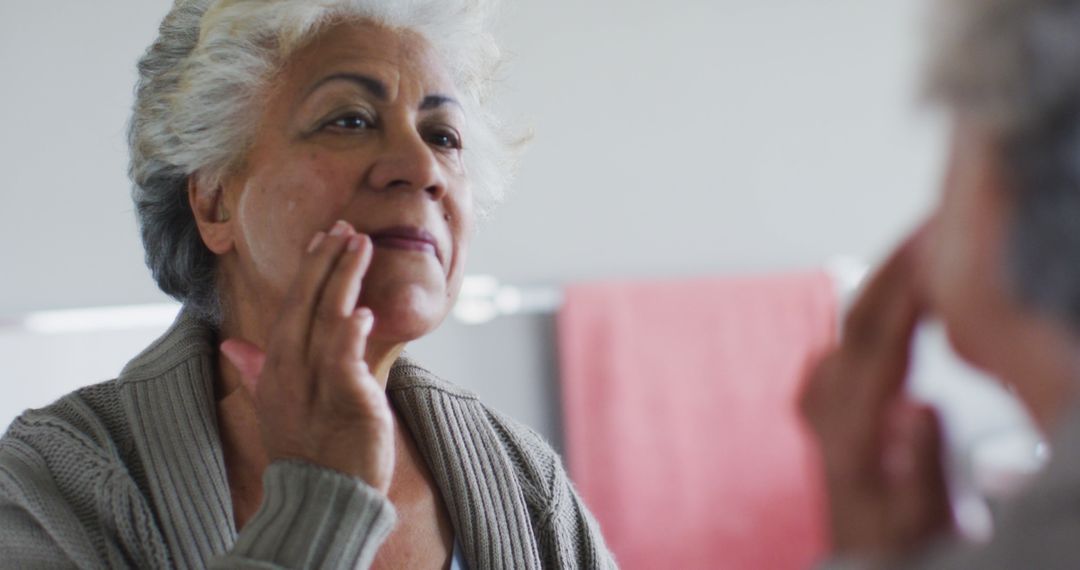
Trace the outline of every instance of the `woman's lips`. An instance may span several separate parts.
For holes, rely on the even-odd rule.
[[[395,249],[409,250],[426,252],[434,254],[435,250],[434,246],[427,242],[405,238],[391,237],[380,237],[372,240],[375,247],[381,247]]]
[[[430,233],[420,228],[406,227],[396,227],[376,232],[370,235],[372,242],[375,247],[427,253],[440,258],[436,240]]]

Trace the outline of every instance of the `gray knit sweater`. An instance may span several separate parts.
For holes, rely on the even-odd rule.
[[[358,479],[302,462],[274,462],[264,475],[264,498],[261,508],[238,535],[235,528],[216,417],[214,395],[216,341],[212,330],[183,313],[170,330],[125,367],[118,379],[79,390],[44,409],[23,413],[0,441],[0,566],[16,568],[366,568],[395,523],[395,510],[385,497]],[[392,403],[417,443],[448,507],[454,529],[471,569],[615,568],[595,522],[573,490],[558,457],[538,435],[487,408],[471,394],[441,380],[404,358],[392,368],[387,390]]]

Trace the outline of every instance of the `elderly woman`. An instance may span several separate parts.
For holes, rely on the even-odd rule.
[[[941,0],[944,10],[932,80],[933,92],[948,105],[953,121],[952,152],[942,200],[931,222],[894,255],[868,286],[849,317],[841,346],[821,361],[810,377],[802,404],[821,441],[830,501],[832,540],[838,566],[992,570],[1080,568],[1080,197],[1080,0]],[[957,353],[1013,388],[1052,443],[1053,458],[1043,474],[1006,509],[989,544],[971,545],[951,536],[952,520],[942,468],[939,428],[932,411],[909,400],[903,392],[913,326],[931,314],[944,322]]]
[[[43,410],[26,412],[0,442],[0,559],[5,567],[440,568],[594,568],[615,566],[594,522],[572,488],[557,456],[539,436],[480,404],[473,395],[439,379],[401,355],[406,344],[434,330],[450,310],[461,282],[476,214],[498,198],[507,150],[482,104],[498,52],[482,26],[489,8],[477,0],[178,0],[142,62],[130,139],[135,202],[149,265],[161,289],[185,302],[175,326],[126,366],[118,379],[78,391]]]

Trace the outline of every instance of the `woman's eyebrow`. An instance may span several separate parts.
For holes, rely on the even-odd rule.
[[[462,105],[455,99],[445,95],[435,94],[426,96],[420,104],[419,109],[423,111],[435,109],[445,105],[451,104],[462,108]]]
[[[367,91],[378,100],[385,102],[388,98],[388,89],[381,81],[372,77],[366,75],[353,73],[337,73],[328,76],[320,80],[309,89],[305,97],[309,96],[322,86],[333,81],[345,81],[357,85]]]
[[[356,85],[367,91],[382,103],[388,100],[388,90],[385,84],[373,77],[356,73],[335,73],[320,80],[308,90],[307,96],[309,96],[322,86],[333,81],[345,81]],[[433,94],[425,97],[419,106],[419,110],[425,111],[435,109],[450,104],[463,108],[460,102],[450,96],[439,94]]]

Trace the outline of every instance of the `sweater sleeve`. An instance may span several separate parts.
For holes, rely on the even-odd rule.
[[[180,565],[167,545],[151,507],[124,466],[66,424],[49,420],[19,426],[0,440],[0,566],[15,568],[77,568],[84,569],[139,568],[166,569]],[[369,567],[379,547],[393,527],[396,516],[391,502],[382,494],[356,478],[307,463],[288,461],[272,463],[264,475],[264,503],[239,535],[231,550],[206,561],[211,568],[279,570],[298,568],[352,569]]]
[[[272,464],[264,475],[264,498],[259,510],[239,535],[232,551],[212,561],[211,568],[283,569],[288,568],[368,568],[382,543],[393,528],[396,517],[393,506],[385,496],[356,478],[300,461],[280,461]]]
[[[876,563],[866,560],[831,560],[821,565],[818,570],[1012,570],[1035,567],[1040,570],[1062,570],[1080,568],[1080,484],[1080,461],[1071,457],[1063,462],[1053,465],[1024,492],[1004,507],[1002,515],[996,520],[993,539],[984,543],[975,543],[952,536],[943,537],[924,546],[921,550],[909,553],[904,559],[890,563]]]
[[[1061,570],[1080,568],[1080,445],[1080,411],[1074,410],[1053,441],[1054,454],[1049,464],[1019,494],[1001,504],[994,522],[994,535],[989,541],[976,543],[953,536],[944,536],[925,545],[921,550],[910,553],[902,560],[887,564],[875,564],[870,561],[848,561],[848,566],[824,564],[820,570],[1012,570],[1020,569]]]
[[[1080,535],[1080,488],[1067,489],[1057,488],[1052,484],[1042,488],[1032,488],[1030,493],[1016,501],[998,523],[993,539],[981,545],[958,539],[941,540],[899,564],[890,566],[888,570],[1010,570],[1022,568],[1037,568],[1041,570],[1070,570],[1080,567],[1080,543],[1076,540]]]
[[[563,465],[561,457],[551,447],[543,437],[533,430],[489,409],[490,419],[503,440],[516,466],[533,522],[545,567],[565,569],[600,570],[618,569],[615,559],[605,542],[599,525],[574,487]]]
[[[16,420],[8,434],[0,442],[0,560],[5,568],[168,568],[168,553],[149,507],[124,468],[111,460],[103,450],[68,424],[49,418],[40,418],[32,424]]]
[[[0,498],[0,560],[17,568],[78,568],[60,546],[29,513],[5,498]]]
[[[579,496],[562,467],[561,462],[556,454],[555,461],[559,472],[554,481],[553,494],[563,498],[549,507],[550,516],[540,530],[540,541],[560,545],[560,555],[578,561],[572,567],[614,570],[618,567],[604,540],[598,523]]]

